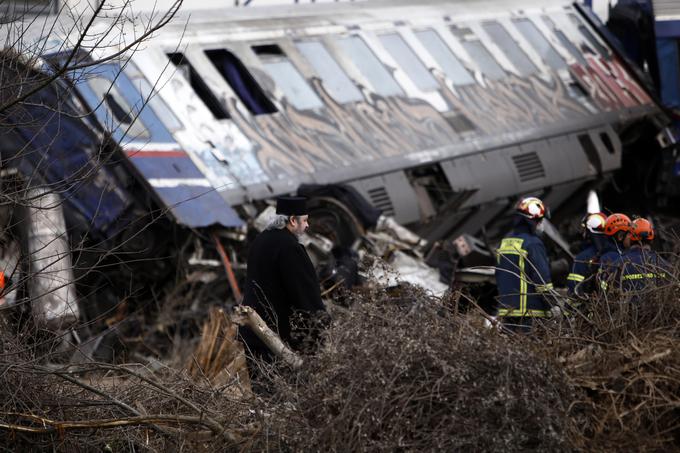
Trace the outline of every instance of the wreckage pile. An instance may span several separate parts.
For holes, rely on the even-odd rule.
[[[0,433],[4,444],[25,450],[38,446],[55,446],[64,451],[101,449],[151,451],[182,449],[186,451],[400,451],[465,450],[479,451],[670,450],[680,441],[680,354],[676,346],[680,340],[680,285],[676,280],[646,295],[640,305],[622,303],[616,296],[589,300],[578,313],[559,322],[549,321],[531,336],[504,334],[483,326],[484,316],[477,312],[458,313],[447,304],[408,284],[389,289],[376,287],[342,294],[344,306],[335,312],[333,323],[324,334],[324,346],[305,356],[301,367],[293,369],[284,365],[262,366],[252,386],[261,393],[251,394],[246,379],[242,379],[233,327],[222,312],[213,310],[204,327],[202,339],[193,343],[194,356],[171,361],[184,364],[176,369],[160,366],[93,364],[50,366],[8,328],[2,329]]]

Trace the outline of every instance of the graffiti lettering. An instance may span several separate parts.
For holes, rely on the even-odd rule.
[[[283,178],[302,173],[311,173],[325,169],[334,169],[339,167],[441,146],[456,140],[456,134],[436,110],[423,101],[403,99],[387,99],[377,96],[372,97],[369,102],[361,102],[349,105],[339,105],[325,91],[319,80],[312,80],[312,84],[326,105],[323,116],[307,111],[299,111],[284,102],[282,113],[252,117],[243,114],[233,105],[233,120],[242,131],[255,145],[257,158],[264,171],[272,178]]]
[[[442,91],[452,108],[463,114],[481,131],[486,134],[515,130],[521,127],[543,125],[569,118],[589,114],[584,106],[570,98],[561,80],[555,76],[551,84],[537,77],[521,78],[512,75],[506,79],[491,83],[488,88],[475,85],[457,87],[458,96],[449,90]]]
[[[651,99],[639,85],[629,77],[619,61],[615,58],[609,61],[587,55],[587,66],[576,64],[571,65],[570,69],[572,74],[587,90],[598,106],[604,110],[610,111],[620,108],[627,108],[649,103]]]

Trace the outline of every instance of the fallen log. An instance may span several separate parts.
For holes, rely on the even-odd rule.
[[[241,326],[249,327],[257,336],[272,352],[294,368],[298,368],[302,365],[303,361],[296,353],[289,349],[277,334],[271,330],[257,312],[250,307],[246,306],[236,306],[231,317],[232,322]]]

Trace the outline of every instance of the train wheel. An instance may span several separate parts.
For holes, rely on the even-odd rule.
[[[345,247],[351,247],[355,240],[365,234],[365,230],[359,221],[349,208],[341,202],[333,198],[327,197],[318,197],[310,199],[307,204],[309,214],[310,232],[322,235],[330,239],[336,246]]]

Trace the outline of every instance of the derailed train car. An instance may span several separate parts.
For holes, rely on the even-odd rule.
[[[105,144],[94,161],[77,134],[60,146],[45,146],[18,159],[22,174],[37,174],[45,185],[76,174],[96,162],[96,179],[87,179],[88,189],[70,188],[65,199],[67,224],[72,242],[85,244],[74,258],[78,289],[90,318],[119,310],[120,302],[147,299],[181,259],[198,265],[220,255],[237,270],[243,259],[238,253],[248,234],[245,228],[270,198],[303,189],[314,197],[312,213],[317,229],[351,243],[351,207],[328,199],[317,186],[347,184],[372,204],[431,243],[483,229],[492,234],[518,195],[532,193],[541,196],[557,212],[621,167],[623,155],[643,142],[647,146],[666,124],[666,118],[633,73],[572,3],[527,0],[508,2],[476,0],[461,2],[428,1],[415,5],[391,2],[309,5],[292,8],[244,9],[192,14],[188,24],[180,17],[122,63],[111,62],[68,74],[63,86],[72,86],[78,108],[94,113],[78,124]]]

